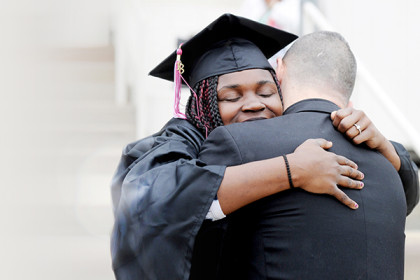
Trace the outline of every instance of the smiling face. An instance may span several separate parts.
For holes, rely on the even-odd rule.
[[[282,114],[282,106],[280,97],[275,83],[271,74],[268,70],[258,69],[252,69],[226,74],[219,77],[217,89],[218,103],[219,111],[224,125],[241,122],[263,119],[273,118]]]

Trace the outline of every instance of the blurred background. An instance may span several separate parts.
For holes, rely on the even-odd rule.
[[[244,16],[302,35],[319,29],[339,31],[347,39],[358,59],[359,74],[353,100],[355,107],[366,111],[377,126],[388,138],[403,143],[417,161],[420,154],[420,124],[418,115],[420,95],[416,93],[420,58],[420,38],[418,34],[420,2],[413,0],[392,1],[388,0],[325,0],[311,1],[287,0],[275,1],[253,0],[178,0],[75,0],[71,1],[49,0],[22,0],[10,1],[0,0],[0,121],[1,125],[0,150],[0,166],[2,182],[0,186],[0,264],[0,279],[114,279],[111,267],[109,241],[113,220],[109,185],[123,147],[128,143],[157,131],[172,116],[173,90],[171,83],[147,76],[148,72],[176,48],[178,40],[187,39],[222,14],[228,12]],[[420,280],[420,206],[407,218],[406,237],[406,280]],[[183,105],[188,93],[184,90]]]

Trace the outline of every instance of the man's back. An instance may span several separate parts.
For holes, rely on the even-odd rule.
[[[293,152],[297,146],[309,138],[324,138],[333,142],[332,152],[348,157],[357,163],[360,169],[365,175],[363,190],[345,189],[346,194],[359,203],[359,209],[355,211],[347,208],[328,195],[315,195],[299,189],[287,191],[268,197],[245,207],[228,217],[231,240],[231,250],[234,254],[232,266],[238,269],[234,271],[236,279],[403,279],[404,249],[404,233],[406,206],[402,184],[395,169],[382,155],[363,146],[355,146],[332,126],[328,113],[338,108],[328,101],[316,100],[307,100],[295,104],[287,110],[288,114],[280,118],[257,122],[226,126],[215,130],[203,146],[200,158],[208,163],[234,165],[273,157]]]

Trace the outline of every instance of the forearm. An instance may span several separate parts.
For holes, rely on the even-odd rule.
[[[401,160],[394,147],[390,141],[386,139],[385,139],[382,146],[377,148],[378,151],[389,160],[396,170],[399,171],[401,167]]]
[[[225,214],[229,214],[242,207],[257,200],[284,190],[289,189],[289,185],[285,163],[282,157],[267,159],[269,160],[256,161],[236,166],[227,167],[221,184],[217,194],[222,209]]]
[[[322,139],[309,139],[303,143],[292,153],[287,155],[290,169],[291,177],[294,187],[299,188],[312,193],[327,194],[334,196],[344,204],[353,209],[357,209],[358,205],[336,186],[338,185],[351,188],[360,189],[364,187],[362,183],[351,179],[362,180],[363,174],[357,170],[356,164],[344,157],[323,150],[331,147],[332,143]],[[290,188],[288,173],[286,168],[286,164],[282,156],[275,158],[252,162],[237,166],[228,167],[226,171],[218,192],[218,198],[222,209],[225,214],[229,214],[238,209],[248,204],[265,197],[285,190]]]

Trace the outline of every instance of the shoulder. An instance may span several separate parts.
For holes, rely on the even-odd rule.
[[[201,145],[205,138],[203,134],[191,123],[188,120],[172,118],[161,130],[161,131],[153,135],[155,137],[162,137],[165,139],[179,140],[181,141],[185,140],[195,144]]]
[[[235,140],[231,135],[226,126],[220,126],[215,129],[210,133],[208,137],[204,142],[200,150],[199,159],[209,164],[235,165],[241,163],[241,156],[237,144]]]
[[[265,138],[278,135],[279,131],[286,128],[290,123],[291,119],[296,116],[291,115],[286,116],[281,116],[265,120],[259,120],[248,122],[240,123],[236,123],[225,126],[226,131],[225,134],[229,134],[236,142],[240,143],[243,139],[258,138],[264,137]]]
[[[204,141],[204,137],[198,129],[193,126],[190,122],[186,120],[173,118],[165,124],[159,132],[128,144],[123,151],[123,156],[127,156],[135,158],[138,158],[152,150],[160,148],[162,146],[172,145],[177,146],[185,146],[192,150],[193,152],[198,153],[202,143]]]

